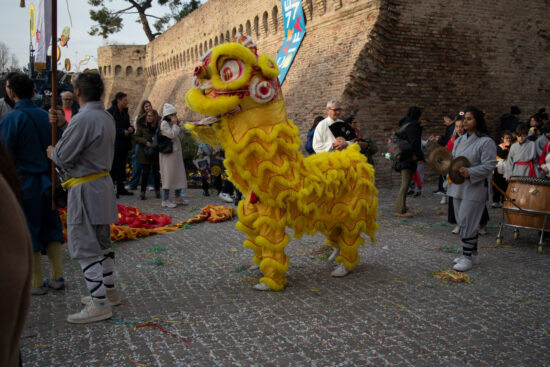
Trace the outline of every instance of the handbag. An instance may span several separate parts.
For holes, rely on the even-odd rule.
[[[151,147],[149,147],[155,149],[159,153],[167,154],[173,152],[173,144],[171,139],[167,137],[162,134],[159,127],[156,131],[153,137]]]
[[[153,160],[157,158],[159,153],[156,147],[152,146],[145,146],[143,147],[144,153],[145,155],[148,160]]]

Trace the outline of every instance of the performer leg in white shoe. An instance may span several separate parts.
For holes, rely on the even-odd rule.
[[[466,158],[472,166],[468,167],[463,166],[458,171],[463,182],[454,182],[449,185],[448,194],[453,200],[455,216],[460,230],[459,234],[461,239],[462,254],[452,269],[459,271],[466,271],[471,269],[473,264],[472,256],[475,256],[475,262],[478,263],[477,245],[478,229],[486,202],[489,198],[490,185],[489,181],[492,172],[496,165],[496,144],[487,134],[487,129],[483,112],[474,107],[469,107],[459,114],[464,115],[464,127],[467,133],[456,139],[453,149],[453,158],[462,156]],[[460,181],[456,176],[456,181]]]
[[[121,303],[114,282],[114,253],[111,249],[110,224],[118,221],[118,215],[113,183],[109,174],[114,154],[115,124],[111,115],[105,112],[101,99],[104,89],[103,83],[99,74],[77,74],[73,82],[75,95],[81,107],[79,112],[73,116],[69,126],[65,123],[62,112],[50,110],[50,122],[65,130],[56,147],[48,147],[48,156],[71,178],[64,182],[68,190],[67,235],[70,256],[78,261],[83,271],[90,297],[84,299],[85,306],[82,311],[68,316],[67,321],[73,323],[88,323],[104,320],[112,317],[111,304]]]

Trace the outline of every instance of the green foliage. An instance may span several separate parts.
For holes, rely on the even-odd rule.
[[[173,19],[177,22],[202,5],[200,0],[155,0],[159,6],[169,6],[170,12],[160,17],[147,13],[149,9],[153,7],[153,0],[125,0],[128,6],[122,9],[117,10],[110,8],[108,4],[112,0],[88,0],[88,4],[95,8],[100,8],[90,10],[90,18],[96,23],[90,28],[89,35],[97,35],[107,39],[112,34],[119,32],[123,27],[122,15],[127,14],[138,14],[137,22],[142,24],[145,33],[150,41],[163,32]],[[155,21],[153,25],[158,33],[152,33],[149,23],[149,18],[154,18]]]

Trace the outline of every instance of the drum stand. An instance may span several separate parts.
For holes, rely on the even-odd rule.
[[[543,249],[545,228],[548,221],[548,216],[550,216],[550,212],[544,211],[540,211],[528,209],[523,209],[516,205],[513,199],[505,198],[504,201],[509,201],[513,203],[517,208],[509,207],[503,207],[502,216],[499,231],[496,238],[496,244],[498,245],[502,244],[502,238],[503,240],[502,231],[503,227],[506,226],[515,228],[514,231],[514,239],[519,239],[519,228],[531,229],[535,229],[540,231],[540,236],[538,246],[538,252],[542,253]],[[519,212],[527,214],[534,214],[544,216],[543,224],[541,228],[525,226],[522,226],[504,223],[505,221],[505,211],[512,212]]]

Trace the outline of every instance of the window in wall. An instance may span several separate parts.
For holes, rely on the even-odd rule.
[[[268,34],[268,14],[266,10],[263,15],[263,20],[264,36],[267,36]]]
[[[115,68],[115,75],[119,75],[121,73],[122,67],[120,65],[116,65]]]
[[[254,29],[256,36],[257,40],[258,39],[260,38],[259,21],[259,17],[257,16],[255,16],[254,21]]]
[[[236,37],[235,36],[237,32],[236,28],[234,27],[232,31],[232,37]]]
[[[309,12],[309,20],[312,20],[313,18],[313,0],[307,0],[307,5]],[[308,18],[307,16],[305,20]]]
[[[230,36],[230,32],[228,31],[226,31],[225,42],[229,42],[231,38]]]
[[[243,35],[244,31],[243,29],[243,25],[241,24],[240,24],[238,29],[238,33],[242,35]]]
[[[143,69],[142,67],[138,67],[136,70],[137,76],[141,76],[143,73]]]
[[[211,38],[209,41],[209,48],[210,50],[213,46],[213,42]]]
[[[216,36],[214,40],[214,46],[217,46],[218,44],[218,36]]]
[[[273,29],[273,33],[276,34],[278,30],[278,9],[276,5],[272,10],[272,17]]]
[[[128,76],[132,74],[132,70],[133,71],[131,66],[127,66],[126,71],[126,76]]]
[[[247,19],[246,26],[246,35],[248,36],[252,36],[251,26],[251,22],[248,20]]]

